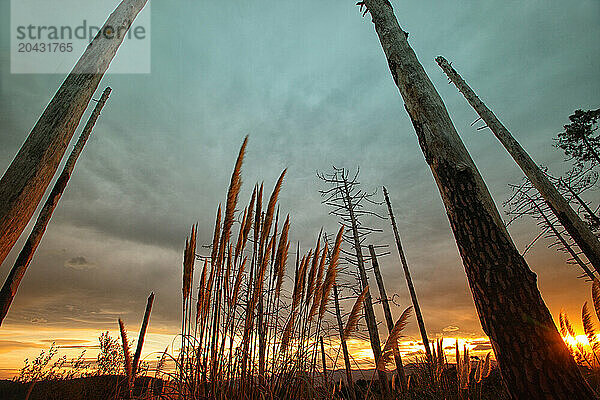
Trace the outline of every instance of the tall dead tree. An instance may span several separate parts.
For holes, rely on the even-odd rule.
[[[381,217],[375,213],[365,209],[365,202],[374,202],[370,199],[374,194],[365,193],[358,188],[361,183],[357,180],[359,172],[358,168],[354,177],[349,177],[349,173],[346,169],[333,167],[333,174],[317,174],[319,178],[332,186],[330,189],[319,191],[323,199],[322,203],[334,209],[329,213],[340,218],[342,225],[347,228],[344,233],[344,241],[352,246],[353,252],[342,251],[345,260],[351,264],[356,266],[358,270],[358,278],[362,288],[368,287],[369,283],[363,255],[364,242],[370,233],[382,231],[361,224],[359,218],[368,216]],[[370,290],[367,294],[364,304],[365,319],[376,366],[381,355],[381,345]],[[386,393],[388,389],[387,379],[385,371],[377,370],[382,391]]]
[[[547,202],[550,208],[591,263],[596,271],[600,273],[600,243],[589,227],[571,207],[567,201],[550,181],[544,172],[533,160],[495,115],[479,98],[446,59],[440,56],[435,59],[444,72],[490,129],[505,148],[533,185]]]
[[[387,296],[376,253],[373,245],[368,245],[369,250],[374,273],[378,287],[388,330],[388,334],[391,334],[395,325],[389,304],[389,300]],[[406,390],[406,378],[401,356],[397,345],[392,350],[399,380],[403,391]]]
[[[0,180],[0,264],[2,263],[29,222],[53,177],[88,104],[116,53],[134,19],[144,6],[148,0],[123,0],[106,21],[99,33],[90,44],[54,96],[39,119],[10,165]]]
[[[397,227],[391,203],[387,189],[383,186],[383,191],[388,210],[388,212],[395,238],[396,245],[409,291],[417,320],[427,359],[430,363],[433,362],[432,354],[423,317],[420,308],[415,288],[412,279]]]
[[[107,87],[104,91],[101,97],[97,103],[84,128],[63,169],[41,211],[31,232],[23,248],[19,254],[0,291],[0,326],[8,312],[22,279],[26,272],[40,243],[53,214],[72,174],[77,160],[78,159],[111,92],[111,88]]]
[[[388,0],[366,0],[361,3],[370,13],[395,83],[401,93],[427,163],[430,167],[439,189],[463,262],[483,330],[489,336],[506,388],[513,398],[546,399],[592,399],[597,398],[578,369],[555,325],[537,287],[536,277],[517,250],[475,165],[454,127],[442,100],[408,42],[408,35],[400,27]]]

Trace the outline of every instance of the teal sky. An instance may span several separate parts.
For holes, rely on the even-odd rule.
[[[191,224],[199,222],[199,243],[210,242],[216,206],[224,200],[233,164],[244,135],[250,134],[240,202],[247,203],[253,183],[263,179],[269,192],[282,169],[289,168],[281,197],[282,212],[291,213],[293,241],[299,240],[304,247],[311,247],[321,227],[336,231],[336,222],[320,202],[318,190],[325,188],[314,174],[332,167],[361,168],[361,181],[366,191],[388,186],[427,324],[433,335],[455,325],[461,335],[481,334],[466,279],[435,183],[425,162],[391,76],[369,16],[363,18],[353,1],[204,1],[152,2],[151,74],[108,74],[98,90],[110,85],[114,91],[88,143],[9,314],[8,324],[36,323],[58,328],[70,326],[112,328],[118,316],[138,322],[148,292],[156,291],[154,328],[177,329],[182,251]],[[600,4],[597,0],[563,1],[423,1],[392,1],[401,26],[410,33],[409,40],[443,98],[457,128],[499,205],[508,197],[507,183],[519,181],[521,173],[491,133],[470,126],[475,114],[433,61],[438,54],[446,57],[537,161],[559,174],[567,167],[552,140],[575,108],[598,108],[600,88]],[[65,76],[10,74],[9,0],[0,1],[0,169],[5,170]],[[565,265],[565,257],[539,243],[527,258],[538,277],[543,295],[555,317],[562,306],[575,315],[589,295],[573,267]],[[388,292],[397,293],[402,308],[410,303],[396,255],[381,260]],[[536,234],[533,221],[524,220],[510,229],[520,249]],[[383,221],[384,233],[373,237],[374,243],[393,243],[390,229]],[[0,277],[4,279],[19,249],[19,244],[0,268]],[[406,332],[416,335],[415,323]],[[599,202],[596,191],[588,199]]]

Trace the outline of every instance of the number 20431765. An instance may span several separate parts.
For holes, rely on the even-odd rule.
[[[69,52],[69,53],[73,51],[73,47],[72,43],[48,42],[30,43],[26,43],[22,42],[18,44],[18,53],[29,53],[33,52],[38,53],[45,53],[43,52],[51,53],[60,52],[62,53]]]

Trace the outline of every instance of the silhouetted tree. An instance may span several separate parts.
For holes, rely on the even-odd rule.
[[[595,134],[598,128],[598,120],[600,117],[600,109],[583,111],[578,109],[568,118],[572,123],[564,125],[564,130],[557,135],[556,142],[556,146],[564,151],[569,160],[573,160],[576,164],[582,164],[591,163],[595,165],[600,165],[600,137]]]

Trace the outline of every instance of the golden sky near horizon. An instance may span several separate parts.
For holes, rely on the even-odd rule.
[[[254,183],[264,181],[268,194],[281,170],[289,168],[280,197],[281,213],[290,213],[292,243],[300,242],[301,252],[313,246],[319,229],[334,233],[339,223],[322,203],[317,190],[324,188],[314,171],[328,172],[332,164],[353,171],[360,165],[362,187],[367,193],[387,186],[430,337],[458,338],[485,353],[488,349],[440,196],[417,141],[369,18],[363,18],[352,2],[270,2],[267,8],[236,0],[207,3],[183,0],[178,8],[165,1],[152,3],[152,74],[104,76],[101,89],[109,84],[114,90],[84,150],[0,332],[0,377],[8,377],[55,341],[70,357],[87,348],[87,356],[94,359],[98,335],[108,329],[117,338],[117,318],[123,318],[135,338],[149,292],[157,293],[144,354],[151,358],[175,340],[179,324],[183,247],[191,225],[199,222],[198,246],[211,243],[215,209],[223,202],[237,152],[244,136],[250,134],[239,204],[247,204]],[[476,115],[433,61],[440,53],[447,57],[537,162],[557,176],[570,167],[552,141],[575,108],[598,108],[599,11],[600,3],[595,0],[512,3],[482,0],[461,8],[442,0],[398,2],[398,16],[426,70],[444,100],[457,129],[480,170],[503,217],[502,202],[512,194],[506,184],[519,182],[523,175],[492,135],[471,125]],[[8,56],[0,58],[0,173],[8,166],[63,79],[63,74],[11,75]],[[556,322],[561,308],[567,312],[577,332],[581,333],[581,306],[590,299],[590,284],[576,277],[581,273],[542,238],[525,257],[538,278],[539,289]],[[381,258],[380,265],[396,318],[411,303],[394,247],[390,255]],[[518,249],[523,250],[538,233],[534,220],[523,219],[508,227]],[[407,327],[402,349],[408,358],[419,338],[414,317]],[[31,228],[31,223],[0,269],[0,280],[4,280]],[[373,236],[373,244],[395,243],[387,220],[373,223],[384,232]],[[357,360],[368,361],[371,349],[364,341],[352,340],[352,352]],[[0,29],[0,49],[10,48],[9,29]],[[9,27],[10,1],[0,2],[0,14]],[[593,189],[584,197],[597,206],[600,192]],[[293,271],[293,256],[288,263],[288,288]],[[384,321],[380,305],[376,307],[377,320]],[[343,306],[347,312],[353,303],[345,300]]]

